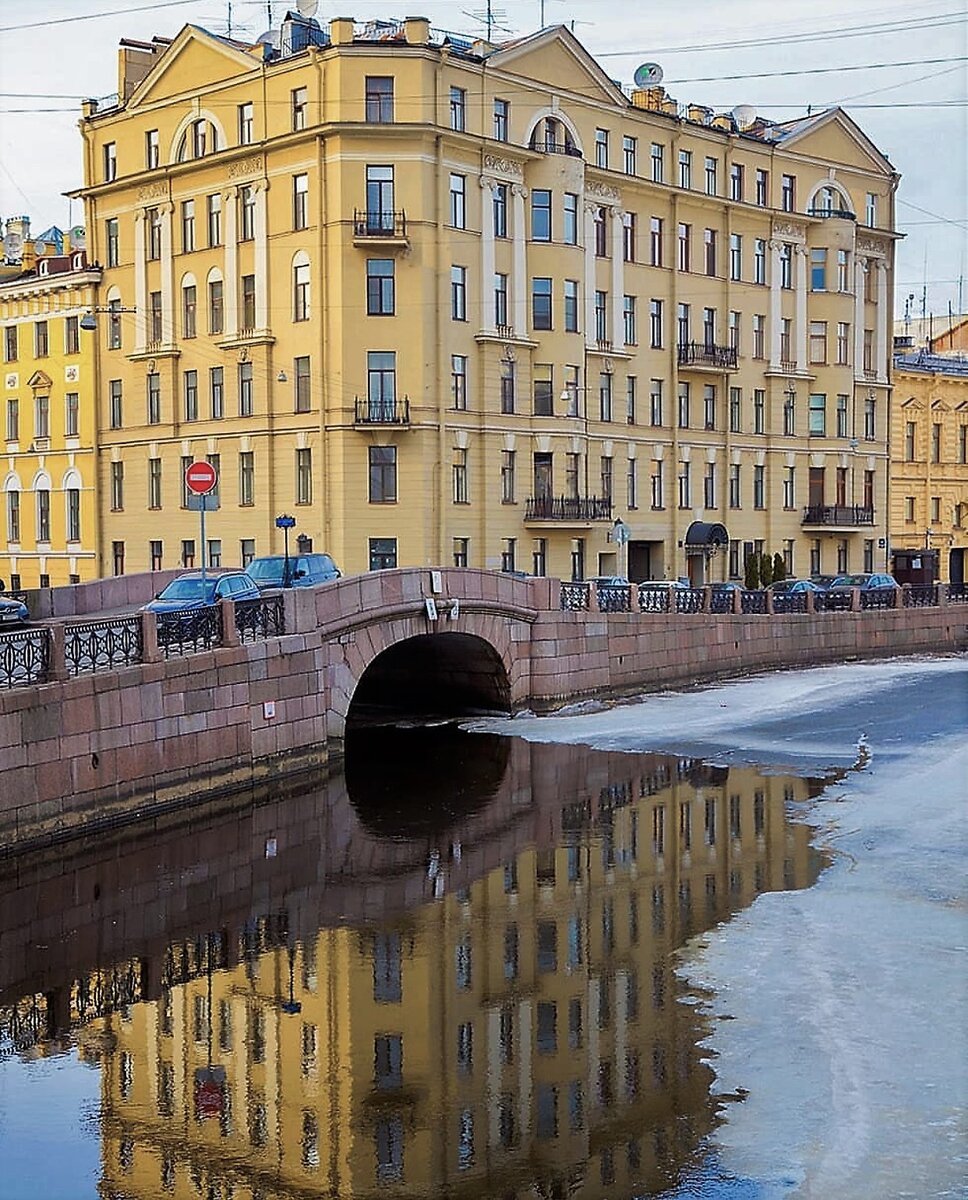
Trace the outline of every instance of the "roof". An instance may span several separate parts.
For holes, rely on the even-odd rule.
[[[968,377],[968,357],[956,356],[948,354],[932,354],[924,349],[917,353],[909,355],[894,355],[894,371],[950,375],[961,377]]]
[[[720,523],[711,523],[695,521],[690,524],[686,532],[685,539],[685,546],[726,546],[729,541],[729,536],[725,526]]]
[[[911,337],[914,346],[926,346],[929,341],[939,339],[968,322],[968,314],[953,314],[944,316],[936,315],[915,319],[894,321],[894,337]]]

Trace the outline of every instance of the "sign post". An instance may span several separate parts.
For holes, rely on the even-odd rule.
[[[201,565],[202,589],[204,593],[206,574],[206,540],[205,513],[210,504],[209,498],[218,484],[218,474],[214,466],[209,461],[193,461],[185,470],[185,485],[188,492],[202,499],[199,506],[200,516]]]
[[[285,558],[284,567],[283,588],[290,588],[292,584],[292,579],[289,549],[289,530],[296,525],[296,519],[290,515],[284,514],[277,517],[275,521],[276,526],[284,531],[284,548]]]
[[[629,525],[618,518],[614,522],[611,534],[611,540],[619,546],[619,566],[625,568],[620,573],[626,578],[628,577],[627,562],[628,551],[627,546],[631,536],[631,530]]]

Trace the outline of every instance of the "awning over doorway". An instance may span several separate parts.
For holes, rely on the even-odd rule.
[[[701,553],[727,546],[729,542],[729,536],[726,527],[719,523],[711,523],[694,521],[687,530],[684,542],[687,553]]]

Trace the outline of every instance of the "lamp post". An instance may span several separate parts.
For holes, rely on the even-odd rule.
[[[292,580],[289,550],[289,530],[296,525],[296,519],[290,515],[284,514],[277,517],[275,521],[276,527],[282,529],[284,533],[284,552],[285,556],[283,582],[283,587],[288,588],[292,586]]]

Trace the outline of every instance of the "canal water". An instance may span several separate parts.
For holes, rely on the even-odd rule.
[[[0,864],[0,1199],[61,1200],[443,1198],[822,1197],[955,1196],[964,1180],[964,780],[968,775],[968,677],[963,660],[935,660],[790,673],[553,718],[479,722],[468,728],[366,730],[347,746],[346,772],[314,790],[253,806],[245,797]]]

